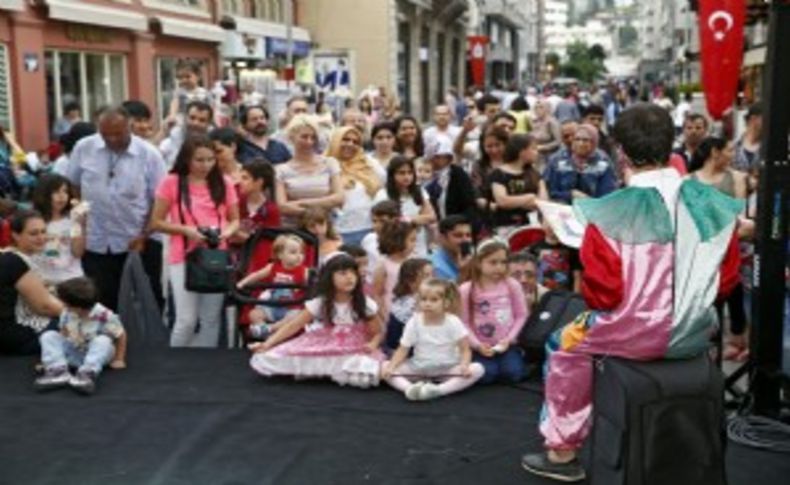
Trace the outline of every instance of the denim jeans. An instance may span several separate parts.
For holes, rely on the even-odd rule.
[[[91,371],[98,375],[106,364],[111,361],[115,353],[115,349],[112,339],[105,335],[100,335],[91,340],[86,350],[79,349],[56,330],[47,330],[40,337],[40,343],[42,351],[42,361],[45,369],[63,368],[69,365],[76,367],[81,371],[86,370]]]
[[[525,379],[527,375],[527,370],[520,350],[511,345],[506,352],[502,354],[496,354],[490,358],[485,357],[479,354],[474,354],[473,361],[482,364],[485,370],[485,374],[479,382],[483,384],[487,384],[496,382],[515,383],[519,382]]]

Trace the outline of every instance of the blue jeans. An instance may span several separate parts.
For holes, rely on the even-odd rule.
[[[361,246],[362,239],[373,230],[371,228],[362,230],[344,233],[340,234],[344,245],[348,245]]]
[[[100,335],[91,340],[86,350],[80,350],[60,333],[54,330],[50,330],[43,333],[40,337],[40,343],[42,351],[42,363],[46,369],[64,368],[69,365],[77,367],[79,371],[91,371],[98,375],[106,364],[111,361],[115,353],[115,349],[112,339],[105,335]]]
[[[485,374],[478,383],[489,384],[499,381],[507,383],[514,383],[519,382],[525,379],[527,375],[527,370],[520,350],[511,345],[506,352],[502,354],[497,354],[490,358],[485,357],[479,354],[475,353],[472,360],[481,364],[485,370]]]

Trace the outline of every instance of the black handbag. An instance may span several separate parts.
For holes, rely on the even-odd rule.
[[[228,292],[232,266],[230,254],[227,250],[211,247],[199,246],[186,253],[185,266],[185,287],[187,291],[210,294]],[[181,194],[185,184],[179,182],[179,196],[178,207],[181,223],[186,224],[182,210],[182,199]],[[193,221],[198,222],[191,212],[190,205],[187,198],[187,209]],[[217,212],[218,227],[222,226],[218,206],[214,206]],[[182,235],[185,252],[189,241]]]

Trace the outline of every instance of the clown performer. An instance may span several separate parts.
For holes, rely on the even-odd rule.
[[[738,280],[739,257],[736,223],[743,204],[694,179],[682,179],[674,169],[667,167],[674,133],[672,120],[665,110],[654,105],[637,104],[620,114],[613,132],[626,157],[629,171],[628,186],[603,198],[577,200],[574,205],[575,215],[585,227],[579,254],[583,266],[582,292],[589,309],[549,338],[545,385],[545,402],[539,427],[545,439],[546,452],[524,455],[521,465],[531,473],[567,482],[582,481],[586,477],[577,455],[590,429],[592,407],[593,355],[605,355],[643,361],[651,360],[689,358],[705,352],[718,323],[713,303],[732,291]]]

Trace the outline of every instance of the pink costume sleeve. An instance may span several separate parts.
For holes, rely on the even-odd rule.
[[[580,258],[583,266],[582,281],[582,294],[589,308],[595,310],[610,311],[618,307],[622,301],[624,292],[624,285],[622,273],[622,261],[619,254],[617,254],[600,231],[594,224],[589,224],[586,229],[580,251]]]
[[[511,302],[512,313],[514,321],[506,337],[508,342],[515,342],[528,317],[528,312],[522,287],[515,279],[507,277],[506,282],[508,288],[509,294],[514,296],[510,298]]]
[[[475,334],[474,329],[471,324],[471,320],[469,311],[470,303],[470,296],[471,282],[466,282],[459,287],[461,309],[461,319],[468,331],[468,335],[469,343],[472,349],[479,349],[481,345]]]

